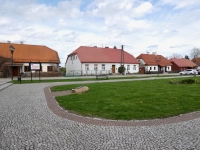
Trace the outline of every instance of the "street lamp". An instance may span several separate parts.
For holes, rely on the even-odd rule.
[[[12,55],[12,69],[11,74],[12,72],[11,78],[13,81],[13,54],[15,49],[12,45],[9,47]]]
[[[159,62],[161,61],[161,57],[157,58],[155,58],[156,63],[157,61],[158,68],[158,72],[157,76],[159,76]]]

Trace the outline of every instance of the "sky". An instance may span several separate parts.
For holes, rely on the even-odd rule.
[[[107,46],[112,48],[115,46],[120,49],[122,44],[124,46],[124,50],[136,57],[142,53],[153,52],[168,57],[175,53],[184,57],[186,55],[190,55],[190,51],[195,47],[200,49],[200,5],[199,0],[122,0],[0,0],[0,42],[4,42],[11,41],[11,43],[20,43],[21,40],[25,44],[44,45],[58,52],[61,62],[60,66],[64,67],[68,54],[70,53],[80,46],[94,46],[103,47]]]

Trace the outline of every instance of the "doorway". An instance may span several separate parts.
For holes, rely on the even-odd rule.
[[[112,73],[115,73],[115,65],[112,65]]]

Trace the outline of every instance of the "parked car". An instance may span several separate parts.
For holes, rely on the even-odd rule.
[[[199,76],[200,74],[200,69],[196,71],[198,72]]]
[[[191,75],[198,74],[198,71],[195,69],[187,69],[178,73],[181,75]]]

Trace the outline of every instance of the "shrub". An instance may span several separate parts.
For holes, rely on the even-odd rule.
[[[183,84],[191,84],[195,83],[195,80],[193,79],[183,79],[185,80],[181,80],[180,83]]]
[[[118,69],[119,74],[120,73],[124,73],[126,69],[122,64]]]

